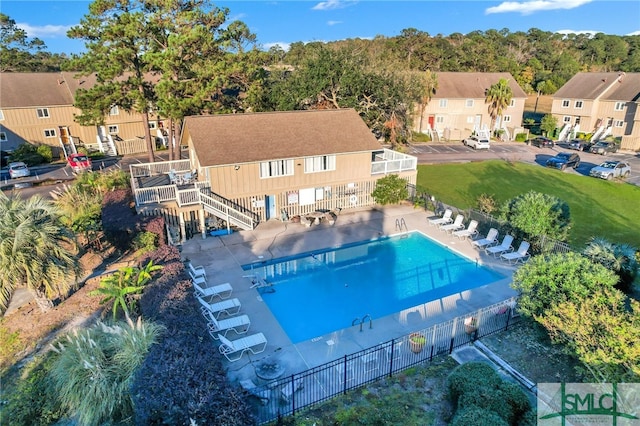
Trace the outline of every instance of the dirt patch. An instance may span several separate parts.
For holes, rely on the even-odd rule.
[[[535,383],[554,382],[584,382],[589,380],[577,371],[576,367],[580,365],[579,361],[563,352],[563,345],[552,345],[544,329],[529,321],[523,321],[517,326],[513,327],[508,330],[482,338],[481,341],[495,353],[530,380]]]
[[[102,298],[95,296],[89,296],[88,293],[96,289],[100,282],[100,276],[92,276],[105,268],[107,261],[103,257],[110,253],[98,254],[94,252],[86,252],[80,260],[85,276],[89,277],[80,286],[77,290],[61,303],[46,312],[42,312],[33,300],[4,316],[2,324],[8,335],[16,333],[19,340],[19,351],[13,354],[5,354],[0,364],[0,368],[4,370],[14,364],[19,367],[52,342],[59,333],[68,331],[79,326],[86,326],[99,318],[103,308],[99,303]]]

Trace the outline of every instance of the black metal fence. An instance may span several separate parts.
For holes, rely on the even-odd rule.
[[[482,337],[507,329],[520,320],[516,310],[516,298],[511,298],[504,301],[481,309],[464,316],[391,340],[299,373],[281,379],[277,379],[251,389],[251,393],[256,416],[261,424],[275,420],[281,416],[294,415],[299,411],[327,400],[351,390],[392,375],[418,364],[430,362],[436,357],[448,355],[455,349]]]

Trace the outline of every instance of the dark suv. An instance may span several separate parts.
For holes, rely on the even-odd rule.
[[[608,153],[613,153],[617,152],[617,145],[613,142],[598,141],[590,148],[589,152],[598,154],[602,155],[606,155]]]
[[[546,137],[535,137],[537,138],[530,139],[527,143],[533,146],[540,147],[550,147],[550,148],[554,147],[554,141]]]

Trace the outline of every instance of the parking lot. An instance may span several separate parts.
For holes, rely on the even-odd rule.
[[[627,161],[631,167],[631,174],[626,181],[640,186],[640,154],[631,152],[618,152],[604,156],[580,151],[571,151],[565,144],[559,143],[553,148],[540,148],[518,143],[492,143],[491,148],[487,150],[477,151],[464,145],[460,143],[439,144],[424,144],[412,145],[407,153],[418,157],[419,164],[429,164],[453,162],[461,162],[478,161],[492,159],[501,159],[509,161],[517,161],[544,166],[547,160],[560,152],[573,152],[578,153],[581,159],[580,166],[576,169],[568,169],[563,173],[572,173],[588,177],[590,169],[605,161],[612,160]]]

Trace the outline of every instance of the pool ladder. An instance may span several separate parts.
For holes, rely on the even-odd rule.
[[[408,232],[408,228],[404,219],[405,218],[398,218],[397,220],[396,218],[395,225],[396,231],[402,231],[404,227],[405,232]]]
[[[362,317],[362,319],[361,319],[357,316],[352,322],[352,326],[356,325],[359,321],[360,326],[360,330],[358,331],[362,332],[363,330],[363,324],[368,318],[369,322],[369,329],[372,329],[372,319],[371,315],[367,314]]]

